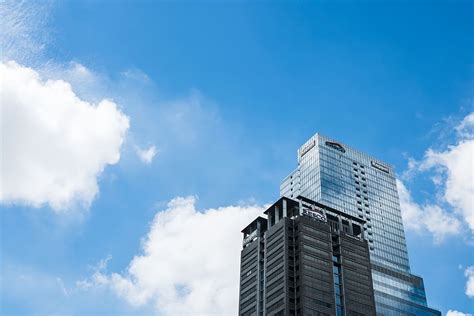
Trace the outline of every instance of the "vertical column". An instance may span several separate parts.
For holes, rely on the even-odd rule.
[[[275,225],[279,220],[279,210],[278,206],[276,206],[274,207],[275,221]]]
[[[287,203],[286,199],[283,199],[283,218],[287,217]]]

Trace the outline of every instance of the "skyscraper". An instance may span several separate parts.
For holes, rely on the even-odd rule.
[[[375,306],[371,275],[368,244],[363,236],[362,229],[364,221],[303,197],[298,196],[296,200],[282,197],[263,213],[269,218],[259,217],[242,230],[244,236],[241,254],[239,316],[258,316],[263,315],[276,316],[297,315],[320,316],[347,315],[354,316],[375,316]]]
[[[428,307],[422,278],[411,274],[395,177],[392,167],[386,163],[317,133],[298,149],[298,166],[288,177],[283,180],[280,189],[281,195],[292,198],[300,195],[342,211],[347,214],[365,221],[363,228],[364,234],[369,243],[370,256],[377,315],[441,315],[439,312]]]

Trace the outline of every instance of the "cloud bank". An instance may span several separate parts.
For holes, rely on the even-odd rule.
[[[460,312],[455,310],[449,310],[446,315],[447,316],[473,316],[472,314]]]
[[[239,255],[242,240],[241,229],[262,212],[263,207],[253,206],[231,206],[198,211],[195,205],[196,201],[194,197],[178,197],[169,202],[166,210],[157,213],[151,225],[150,230],[142,245],[143,253],[134,257],[125,272],[108,274],[98,271],[88,280],[81,281],[77,284],[84,289],[96,286],[107,286],[134,306],[153,305],[159,315],[234,315],[238,309]]]
[[[469,297],[474,298],[474,265],[467,268],[464,273],[467,279],[466,286],[465,294]]]
[[[440,185],[443,193],[444,200],[451,205],[454,209],[464,220],[472,231],[474,231],[474,171],[473,167],[474,163],[474,113],[470,113],[456,128],[458,135],[458,143],[448,147],[448,149],[440,152],[430,149],[426,152],[424,159],[418,168],[422,171],[433,169],[439,178],[443,179]]]
[[[129,126],[129,119],[114,102],[106,99],[94,104],[83,101],[74,93],[69,83],[62,80],[43,80],[35,70],[12,62],[0,63],[1,109],[2,152],[0,160],[1,178],[0,201],[7,204],[16,203],[38,207],[47,204],[57,211],[68,210],[75,205],[88,207],[98,192],[98,177],[106,166],[117,163],[120,158],[120,149]]]
[[[436,243],[440,243],[447,237],[451,235],[457,235],[461,230],[462,225],[460,221],[450,213],[439,206],[434,204],[420,205],[413,200],[410,192],[400,180],[397,180],[397,186],[405,229],[408,229],[419,233],[427,231],[433,235],[434,241]]]
[[[410,160],[408,174],[433,172],[432,180],[435,188],[437,199],[436,203],[428,203],[421,205],[414,202],[409,191],[401,181],[397,182],[405,228],[419,232],[428,231],[433,234],[435,242],[441,242],[446,236],[459,234],[464,231],[464,226],[474,234],[474,171],[473,167],[474,159],[474,113],[470,113],[455,127],[456,135],[455,142],[444,150],[435,150],[429,147],[421,161]]]

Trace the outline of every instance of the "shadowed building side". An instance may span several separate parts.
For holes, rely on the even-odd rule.
[[[244,237],[241,255],[241,275],[239,309],[239,316],[259,315],[315,315],[322,316],[337,315],[370,316],[375,315],[375,304],[372,283],[368,244],[361,233],[364,221],[300,196],[295,200],[283,197],[264,212],[267,218],[259,217],[242,230]]]

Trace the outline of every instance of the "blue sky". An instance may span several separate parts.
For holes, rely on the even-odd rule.
[[[163,285],[160,276],[149,286],[139,282],[156,277],[134,267],[141,259],[159,267],[163,258],[150,249],[162,249],[152,232],[174,231],[170,226],[182,210],[198,223],[189,254],[176,262],[193,261],[192,252],[203,233],[227,234],[210,225],[212,210],[218,210],[219,222],[232,217],[231,211],[247,216],[279,196],[279,182],[296,167],[296,148],[318,131],[393,164],[410,197],[404,200],[411,219],[429,223],[430,215],[443,215],[432,225],[444,233],[429,230],[429,224],[407,225],[406,232],[412,271],[424,278],[429,305],[444,311],[474,312],[473,293],[467,295],[470,277],[474,288],[474,264],[472,210],[473,151],[474,9],[473,2],[300,2],[231,2],[77,1],[16,4],[2,1],[2,60],[5,82],[18,82],[18,88],[11,84],[1,105],[7,119],[2,121],[2,140],[8,146],[3,154],[2,174],[12,174],[12,178],[2,176],[1,215],[1,308],[4,315],[152,315],[179,314],[176,303],[194,308],[199,313],[207,311],[185,297],[200,291],[196,284],[179,278],[179,271],[169,271],[176,278]],[[26,68],[40,76],[39,91],[31,89],[34,102],[19,101],[18,92],[28,86],[19,80],[37,80],[31,73],[12,78]],[[49,89],[46,80],[68,82],[71,88]],[[157,153],[146,162],[137,153],[155,147]],[[177,292],[177,298],[163,298],[170,284]],[[31,131],[32,144],[21,142],[24,130]],[[86,103],[91,115],[73,111]],[[461,176],[455,167],[467,161],[467,169]],[[68,102],[71,115],[66,118],[62,107]],[[42,112],[40,105],[52,103],[56,106]],[[35,122],[43,112],[46,116],[44,125]],[[114,106],[99,106],[104,99],[110,99]],[[184,197],[183,203],[167,204],[177,197]],[[70,91],[81,101],[81,105],[67,96]],[[43,126],[60,126],[43,134]],[[33,107],[39,114],[24,118]],[[18,189],[35,183],[31,192]],[[222,314],[233,304],[222,303]],[[28,174],[36,165],[42,173]],[[161,212],[168,217],[168,222],[162,222]],[[222,236],[222,248],[229,252]],[[234,260],[238,262],[238,248]]]

